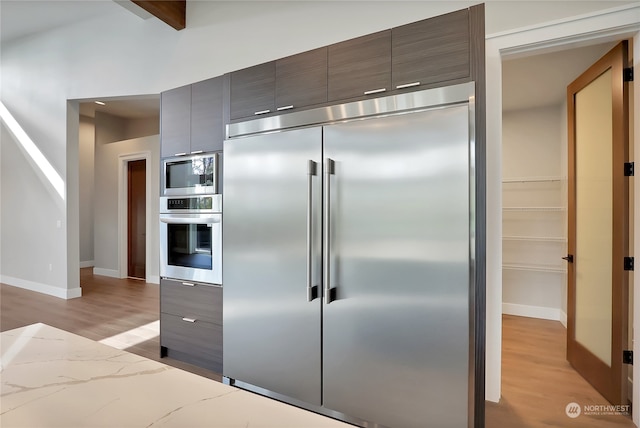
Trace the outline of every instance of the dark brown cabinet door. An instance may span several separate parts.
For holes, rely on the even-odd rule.
[[[230,116],[231,120],[248,117],[254,117],[257,115],[269,113],[275,111],[275,61],[248,68],[231,73],[230,102]]]
[[[223,76],[214,78],[192,84],[191,107],[191,152],[203,151],[204,152],[219,151],[223,149],[224,132],[223,115]]]
[[[462,10],[395,28],[392,31],[392,71],[393,89],[431,85],[435,83],[467,78],[470,76],[470,49],[469,10]]]
[[[282,111],[317,104],[326,103],[327,99],[327,48],[324,47],[310,51],[284,58],[276,61],[276,111]]]
[[[177,154],[190,152],[191,127],[190,123],[191,107],[191,84],[161,93],[161,157],[169,157]]]
[[[328,102],[357,97],[361,97],[370,93],[382,93],[391,89],[391,30],[387,30],[328,46]]]

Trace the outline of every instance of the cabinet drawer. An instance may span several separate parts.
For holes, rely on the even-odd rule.
[[[430,85],[440,82],[466,78],[470,77],[470,43],[469,10],[462,10],[395,28],[392,31],[392,81],[393,89],[402,89],[403,86],[414,87]]]
[[[185,285],[179,281],[162,279],[160,290],[160,309],[161,313],[169,314],[181,317],[185,317],[207,322],[222,324],[222,287],[211,286],[185,282],[187,284],[194,284],[193,286]]]
[[[391,31],[387,30],[328,46],[328,102],[367,95],[368,92],[379,93],[391,90]]]
[[[202,364],[207,366],[216,365],[222,366],[222,325],[199,321],[192,322],[184,321],[182,317],[166,314],[160,314],[160,343],[162,347],[168,348],[190,356],[196,361],[208,362],[213,364]]]

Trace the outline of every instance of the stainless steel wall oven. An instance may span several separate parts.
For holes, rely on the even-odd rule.
[[[222,214],[221,210],[222,194],[210,194],[208,195],[178,196],[173,197],[165,196],[160,198],[160,277],[216,284],[221,284],[222,278]]]

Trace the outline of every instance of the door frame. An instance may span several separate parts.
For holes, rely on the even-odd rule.
[[[487,93],[494,94],[487,98],[487,283],[487,324],[486,387],[486,399],[498,403],[501,394],[502,296],[502,246],[501,242],[502,206],[501,186],[502,172],[502,60],[506,57],[517,58],[549,52],[628,38],[633,38],[633,58],[637,66],[640,59],[640,24],[637,19],[640,8],[638,4],[631,4],[498,33],[488,34],[486,38],[486,72]],[[634,121],[635,134],[632,143],[636,153],[640,153],[640,119],[636,113]],[[640,85],[636,84],[630,96],[635,98],[636,111],[640,106]],[[640,402],[640,382],[636,382],[633,387],[634,402]],[[640,354],[640,328],[635,328],[635,349]],[[640,293],[635,293],[634,313],[640,314]],[[633,421],[640,426],[640,412],[633,411]],[[640,201],[640,186],[635,186],[634,201]],[[634,379],[640,379],[640,367],[634,365]],[[640,210],[635,210],[634,223],[640,225]],[[634,241],[640,243],[640,228],[636,227]],[[634,283],[640,284],[640,274]]]
[[[152,198],[151,179],[152,181],[151,172],[152,167],[150,151],[144,151],[127,154],[118,155],[118,226],[119,274],[120,278],[128,278],[128,162],[138,160],[146,160],[145,179],[146,198],[145,241],[145,245],[147,249],[145,253],[145,264],[147,268],[145,271],[145,282],[152,282],[150,271],[148,267],[152,265],[151,260],[151,238],[152,234],[151,229],[152,224],[151,211]]]

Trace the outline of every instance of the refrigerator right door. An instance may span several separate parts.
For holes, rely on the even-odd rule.
[[[324,245],[328,252],[328,279],[333,301],[323,303],[323,405],[327,408],[367,421],[394,428],[468,427],[470,343],[470,293],[472,269],[472,246],[470,176],[470,106],[466,104],[337,124],[324,127],[324,158],[334,161],[334,170],[325,170],[325,208],[329,214]]]

